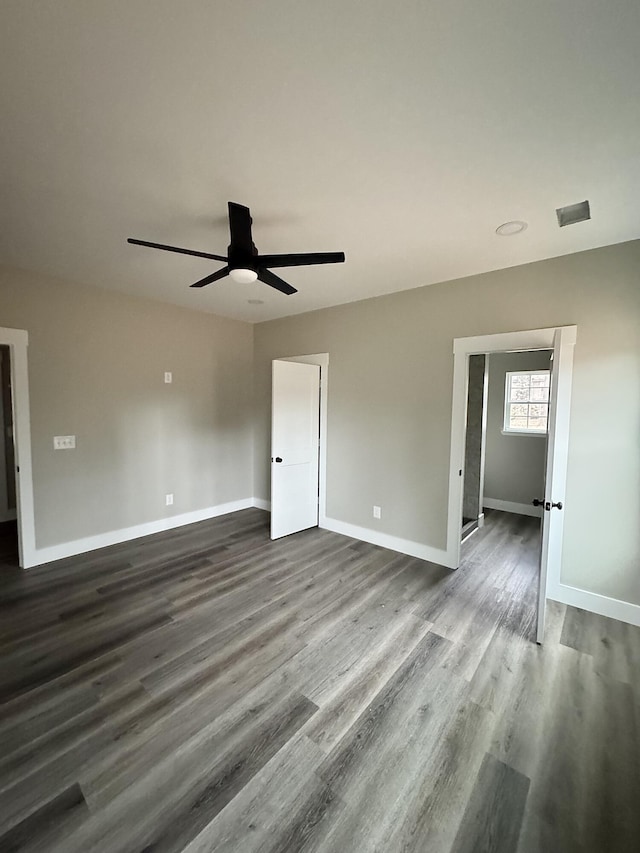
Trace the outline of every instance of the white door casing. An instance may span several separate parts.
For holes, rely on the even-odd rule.
[[[272,364],[272,442],[271,465],[271,538],[275,539],[318,525],[320,393],[320,369],[318,365],[279,360],[274,360]]]
[[[468,357],[473,354],[544,349],[552,349],[554,354],[555,393],[549,410],[550,428],[545,501],[565,503],[565,492],[568,451],[573,353],[577,330],[576,326],[559,327],[454,339],[454,366],[447,539],[447,566],[457,568],[460,563],[460,541],[459,532],[462,515],[463,479],[459,472],[463,470],[464,466]],[[548,591],[559,587],[560,580],[564,510],[543,511],[544,576],[540,575],[539,603],[546,601]],[[542,642],[544,627],[544,607],[538,607],[537,641]],[[548,521],[552,511],[555,514],[550,527]]]

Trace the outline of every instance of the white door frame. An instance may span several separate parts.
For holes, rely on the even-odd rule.
[[[464,469],[465,438],[468,370],[468,357],[473,354],[514,351],[553,350],[555,364],[560,366],[562,372],[558,380],[557,428],[554,444],[554,452],[564,469],[565,478],[568,452],[570,403],[573,360],[573,350],[576,340],[577,326],[566,326],[454,339],[454,366],[448,511],[447,544],[447,565],[456,569],[460,564],[460,526],[462,517],[463,479],[459,472]],[[560,582],[560,566],[553,565],[547,579],[547,589],[556,589]],[[560,332],[560,343],[558,351],[554,351],[554,338],[556,331]]]
[[[8,345],[10,349],[10,359],[16,474],[16,501],[19,559],[19,567],[26,568],[37,564],[35,538],[34,504],[32,470],[30,417],[27,350],[28,346],[28,333],[24,330],[0,327],[0,344]]]
[[[287,361],[319,365],[320,369],[320,432],[319,455],[319,527],[324,527],[326,523],[326,485],[327,479],[326,475],[327,463],[327,418],[329,353],[314,354],[284,357],[273,360],[278,361]]]

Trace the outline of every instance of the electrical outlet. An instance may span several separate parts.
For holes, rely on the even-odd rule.
[[[375,506],[374,504],[373,509],[373,516],[376,520],[381,518],[381,507],[379,506]]]
[[[172,383],[172,372],[166,371],[164,374],[164,381],[167,385]]]
[[[166,494],[165,497],[166,505],[168,506],[173,505],[173,502],[174,498],[173,494]]]
[[[53,436],[53,446],[55,450],[71,449],[75,449],[76,445],[76,435],[70,435],[66,436]]]

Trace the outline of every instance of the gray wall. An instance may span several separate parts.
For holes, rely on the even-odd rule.
[[[0,270],[0,325],[26,329],[30,332],[29,362],[37,545],[42,547],[255,495],[269,499],[270,359],[312,352],[329,352],[327,510],[330,517],[371,528],[373,503],[384,510],[376,530],[445,549],[454,337],[577,323],[562,580],[568,584],[640,604],[640,442],[640,242],[636,241],[262,324],[253,329],[246,324],[16,271]],[[52,451],[52,436],[70,433],[78,435],[77,451]],[[251,408],[252,336],[255,344],[253,412]],[[174,384],[163,385],[163,370],[173,370]],[[257,462],[252,489],[252,428]],[[165,492],[176,494],[174,507],[164,507]]]
[[[247,324],[86,286],[73,285],[22,272],[0,269],[0,325],[29,331],[28,353],[36,533],[37,547],[48,546],[250,497],[252,493],[252,426],[251,417],[252,327]],[[57,435],[76,434],[76,451],[53,451],[52,438]],[[165,493],[174,493],[174,506],[165,507]],[[164,384],[164,371],[173,371],[173,384]]]
[[[463,519],[476,520],[481,513],[481,503],[483,448],[483,418],[485,403],[485,377],[486,355],[473,355],[469,357],[468,376],[467,415],[465,446],[464,486],[463,501]]]
[[[530,505],[533,498],[543,498],[546,437],[503,434],[505,381],[507,371],[550,369],[550,351],[542,352],[494,354],[489,355],[489,384],[488,397],[484,497]]]
[[[454,338],[560,325],[577,324],[562,577],[564,583],[640,604],[640,445],[640,241],[626,243],[261,324],[255,329],[256,461],[255,495],[269,499],[270,359],[302,353],[329,352],[327,511],[329,517],[372,528],[371,507],[376,502],[384,511],[375,529],[444,550],[446,538]],[[602,496],[615,496],[615,501],[602,501]]]

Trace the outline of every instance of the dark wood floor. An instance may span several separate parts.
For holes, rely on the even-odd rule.
[[[22,573],[10,568],[12,548],[0,544],[1,688],[5,703],[0,712],[0,851],[58,851],[62,853],[161,851],[274,851],[501,853],[619,853],[640,851],[640,629],[551,603],[547,638],[543,649],[533,643],[538,521],[497,512],[464,544],[465,563],[456,573],[316,528],[271,544],[264,512],[249,510]]]

